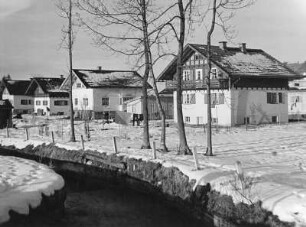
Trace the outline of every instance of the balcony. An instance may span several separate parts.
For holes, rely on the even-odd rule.
[[[192,80],[188,80],[190,81],[182,81],[182,89],[185,90],[202,89],[206,89],[206,82],[203,80],[196,80],[198,81]],[[210,83],[211,85],[211,89],[228,89],[229,87],[229,80],[227,79],[211,79]],[[176,89],[176,87],[177,81],[166,81],[166,88],[171,89]]]

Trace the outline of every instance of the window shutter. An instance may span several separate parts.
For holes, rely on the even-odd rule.
[[[272,103],[271,99],[273,98],[270,96],[272,96],[270,92],[268,92],[267,95],[267,103]]]
[[[208,103],[207,99],[208,101],[207,97],[207,94],[204,94],[204,104],[207,104]]]
[[[196,94],[190,94],[190,104],[196,104],[195,95]]]
[[[221,93],[219,95],[219,104],[224,104],[224,95],[225,94]]]

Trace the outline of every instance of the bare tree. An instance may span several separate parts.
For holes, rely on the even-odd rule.
[[[148,101],[147,92],[148,78],[151,76],[153,80],[153,86],[158,106],[162,121],[161,146],[161,151],[167,151],[166,140],[165,114],[161,104],[156,84],[154,73],[154,64],[160,59],[161,55],[158,51],[152,51],[153,47],[158,47],[161,43],[161,37],[163,37],[162,26],[158,25],[164,14],[174,6],[158,11],[155,7],[153,0],[118,0],[114,1],[80,0],[79,5],[80,9],[92,18],[91,20],[83,18],[83,26],[92,33],[96,44],[116,53],[123,54],[135,60],[137,69],[143,68],[142,106],[144,119],[143,136],[142,148],[150,148],[148,117]]]
[[[70,139],[71,143],[76,141],[75,137],[74,122],[74,115],[73,104],[72,93],[73,75],[72,71],[73,67],[73,56],[72,52],[74,39],[73,34],[72,13],[73,6],[72,1],[72,0],[67,1],[59,0],[56,5],[60,12],[60,16],[68,20],[68,28],[63,27],[62,31],[63,35],[61,46],[64,48],[68,49],[69,57],[69,75],[70,79],[69,86],[69,96],[70,122],[70,126],[71,130]]]
[[[214,30],[216,25],[221,28],[225,36],[229,39],[233,38],[232,33],[231,27],[227,23],[234,15],[234,10],[244,8],[253,4],[255,0],[211,0],[212,4],[212,8],[208,9],[206,12],[211,11],[211,18],[209,28],[207,35],[206,46],[207,44],[207,58],[208,72],[205,78],[206,79],[207,99],[207,146],[206,155],[211,156],[213,155],[212,144],[212,127],[211,122],[212,124],[211,109],[211,91],[210,78],[212,66],[212,62],[211,55],[212,57],[211,45],[211,41]],[[207,14],[205,13],[205,17]]]

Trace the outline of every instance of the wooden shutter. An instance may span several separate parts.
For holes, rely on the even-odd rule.
[[[224,95],[225,94],[221,93],[219,95],[219,104],[224,104]]]
[[[208,103],[207,99],[208,101],[207,96],[208,98],[207,94],[204,94],[204,104],[207,104]]]
[[[190,94],[190,104],[196,104],[195,94]]]

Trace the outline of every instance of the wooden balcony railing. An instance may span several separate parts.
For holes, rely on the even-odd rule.
[[[182,81],[182,88],[183,90],[202,89],[206,89],[206,82],[203,80],[196,81],[192,80],[188,80],[190,81]],[[229,85],[229,80],[227,79],[211,79],[210,83],[211,85],[211,89],[228,89]],[[176,87],[177,81],[166,81],[166,88],[171,89],[175,89]]]

